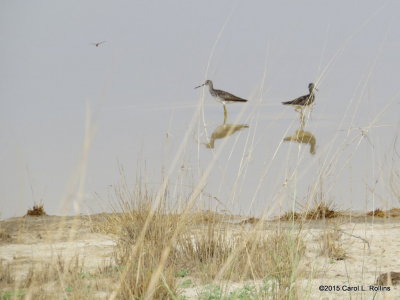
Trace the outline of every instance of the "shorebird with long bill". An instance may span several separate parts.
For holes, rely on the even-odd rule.
[[[225,116],[227,112],[226,108],[226,104],[242,102],[247,102],[248,100],[238,97],[232,94],[222,90],[214,89],[213,84],[211,80],[206,80],[205,83],[199,86],[195,87],[195,89],[199,88],[206,85],[209,87],[210,94],[219,102],[223,104],[224,110],[224,114]]]

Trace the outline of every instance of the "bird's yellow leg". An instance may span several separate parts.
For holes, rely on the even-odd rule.
[[[226,123],[227,117],[227,111],[225,103],[223,106],[224,110],[224,125]]]
[[[302,109],[300,112],[300,117],[301,129],[303,130],[305,126],[305,117],[304,112]]]

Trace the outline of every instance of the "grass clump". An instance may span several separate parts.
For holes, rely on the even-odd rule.
[[[280,215],[279,220],[284,221],[295,221],[304,219],[304,216],[300,213],[298,213],[294,211],[287,211],[289,212],[285,212],[281,217]]]
[[[116,279],[120,285],[116,293],[119,298],[124,299],[141,299],[145,296],[149,289],[151,280],[158,267],[162,259],[163,251],[169,244],[180,221],[179,215],[167,213],[163,205],[156,205],[155,201],[156,196],[150,192],[143,186],[137,185],[133,192],[129,192],[125,186],[116,189],[116,195],[118,199],[119,209],[123,212],[110,215],[104,224],[103,231],[113,233],[116,239],[116,245],[115,260],[117,265],[122,266],[123,270],[118,275]],[[174,254],[173,253],[167,257],[167,262],[155,287],[153,297],[155,299],[173,299],[177,293],[177,280],[176,275],[179,270],[176,263]],[[160,203],[165,203],[164,198]]]
[[[294,211],[286,212],[282,216],[278,218],[282,221],[295,221],[312,220],[329,219],[338,217],[342,215],[341,213],[337,211],[329,204],[323,201],[315,203],[314,207],[309,208],[304,211],[299,213]]]
[[[301,237],[287,230],[266,233],[262,232],[241,232],[236,235],[231,234],[227,227],[220,224],[218,226],[210,227],[204,232],[192,237],[191,241],[186,240],[186,244],[181,244],[183,263],[189,264],[187,268],[191,269],[191,275],[199,278],[204,282],[212,282],[218,277],[225,280],[237,282],[248,280],[260,280],[268,278],[269,291],[273,294],[278,294],[284,297],[297,292],[294,287],[295,279],[301,275],[299,264],[305,252],[305,247]],[[241,298],[230,298],[233,294],[224,298],[212,298],[219,293],[215,288],[208,292],[208,296],[203,295],[201,299],[243,299]],[[225,268],[223,274],[219,273]],[[253,297],[244,299],[257,299]]]
[[[51,299],[96,299],[95,293],[99,290],[89,279],[87,273],[84,273],[83,262],[78,256],[76,256],[67,261],[60,255],[52,261],[40,264],[32,264],[26,273],[20,275],[18,278],[14,275],[16,270],[16,266],[11,264],[6,265],[0,264],[0,281],[1,299],[36,299],[40,300]]]
[[[251,218],[248,218],[244,220],[242,220],[239,224],[243,225],[248,224],[255,224],[261,221],[261,219],[253,217],[249,217]]]
[[[384,211],[384,210],[377,208],[379,209],[376,209],[367,213],[368,216],[372,216],[377,217],[384,218],[399,217],[400,215],[400,209],[398,208],[393,208],[389,210]]]
[[[10,263],[6,263],[2,261],[0,263],[0,288],[1,288],[9,284],[11,284],[15,282],[15,277],[11,269],[11,265]]]
[[[224,291],[224,289],[217,285],[212,284],[206,286],[201,292],[199,296],[199,300],[236,300],[240,299],[243,300],[247,300],[266,299],[262,295],[260,291],[255,285],[251,285],[247,284],[240,288],[235,289],[231,291]]]
[[[3,228],[0,228],[0,241],[10,241],[12,238],[10,234],[6,232],[7,231]]]
[[[276,279],[279,284],[280,289],[288,292],[287,294],[291,294],[292,285],[297,277],[298,278],[301,272],[299,268],[300,261],[304,255],[306,249],[303,241],[300,236],[289,231],[279,231],[268,237],[266,241],[269,246],[266,250],[267,267],[270,271],[266,274]]]
[[[153,299],[176,299],[183,282],[181,278],[190,274],[190,286],[194,279],[206,283],[222,280],[239,282],[245,280],[261,280],[267,277],[273,282],[274,292],[286,296],[295,293],[294,284],[300,273],[299,265],[305,251],[305,246],[299,235],[287,230],[266,232],[255,227],[245,231],[243,227],[228,222],[233,217],[208,211],[172,213],[165,208],[167,192],[158,203],[156,194],[149,192],[145,187],[137,185],[134,191],[128,193],[126,190],[117,189],[120,213],[111,214],[103,224],[103,232],[113,233],[116,241],[115,263],[123,268],[115,280],[119,286],[113,294],[122,299],[143,299],[151,291]],[[160,274],[155,284],[151,286],[156,274]]]
[[[380,274],[376,280],[376,285],[386,286],[391,285],[399,285],[400,283],[400,272],[388,272],[386,273]]]
[[[381,218],[386,217],[386,215],[384,211],[378,208],[379,209],[376,209],[373,211],[368,212],[367,215],[370,216],[381,217],[383,217]]]
[[[235,248],[236,238],[229,233],[226,224],[208,223],[206,227],[199,230],[195,230],[189,231],[181,235],[179,239],[176,251],[176,255],[179,259],[177,262],[182,268],[191,270],[191,274],[206,282],[213,280],[219,271],[221,267]]]
[[[44,209],[44,204],[34,204],[32,208],[27,210],[26,216],[46,216],[47,214]]]
[[[336,211],[328,204],[324,202],[320,202],[313,208],[306,212],[306,214],[305,218],[308,220],[328,219],[338,217],[340,214]]]
[[[192,225],[201,224],[213,224],[225,222],[230,220],[233,218],[230,215],[216,212],[208,210],[200,210],[202,211],[198,211],[189,213],[190,217],[189,215],[190,222]]]
[[[330,230],[328,231],[323,233],[320,240],[321,242],[320,247],[321,245],[321,254],[327,256],[332,259],[337,260],[343,260],[347,258],[346,251],[343,249],[341,239],[341,233],[337,230]]]

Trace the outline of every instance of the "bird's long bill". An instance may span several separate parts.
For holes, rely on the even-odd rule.
[[[205,85],[206,84],[203,84],[194,88],[195,89],[199,88]]]

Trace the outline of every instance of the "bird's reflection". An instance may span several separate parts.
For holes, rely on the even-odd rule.
[[[295,106],[295,110],[294,111],[299,114],[300,128],[300,129],[304,129],[306,123],[306,119],[310,118],[312,109],[308,111],[306,108],[298,106]]]
[[[300,115],[300,127],[294,134],[294,135],[286,137],[282,140],[287,141],[292,141],[300,143],[309,144],[310,146],[310,153],[315,155],[316,151],[316,139],[314,135],[310,132],[304,130],[305,124],[305,120],[306,120],[303,109],[302,109],[298,111],[297,111]]]
[[[316,152],[316,139],[314,135],[310,132],[309,131],[305,131],[302,129],[298,129],[293,136],[289,136],[284,138],[284,141],[292,141],[300,143],[309,144],[310,146],[310,152],[311,154],[315,154]]]
[[[215,128],[213,132],[212,133],[209,143],[205,144],[207,148],[212,149],[214,148],[215,140],[220,139],[222,139],[231,135],[235,133],[236,132],[249,127],[247,124],[226,124],[227,120],[228,114],[226,110],[224,110],[224,123]]]

